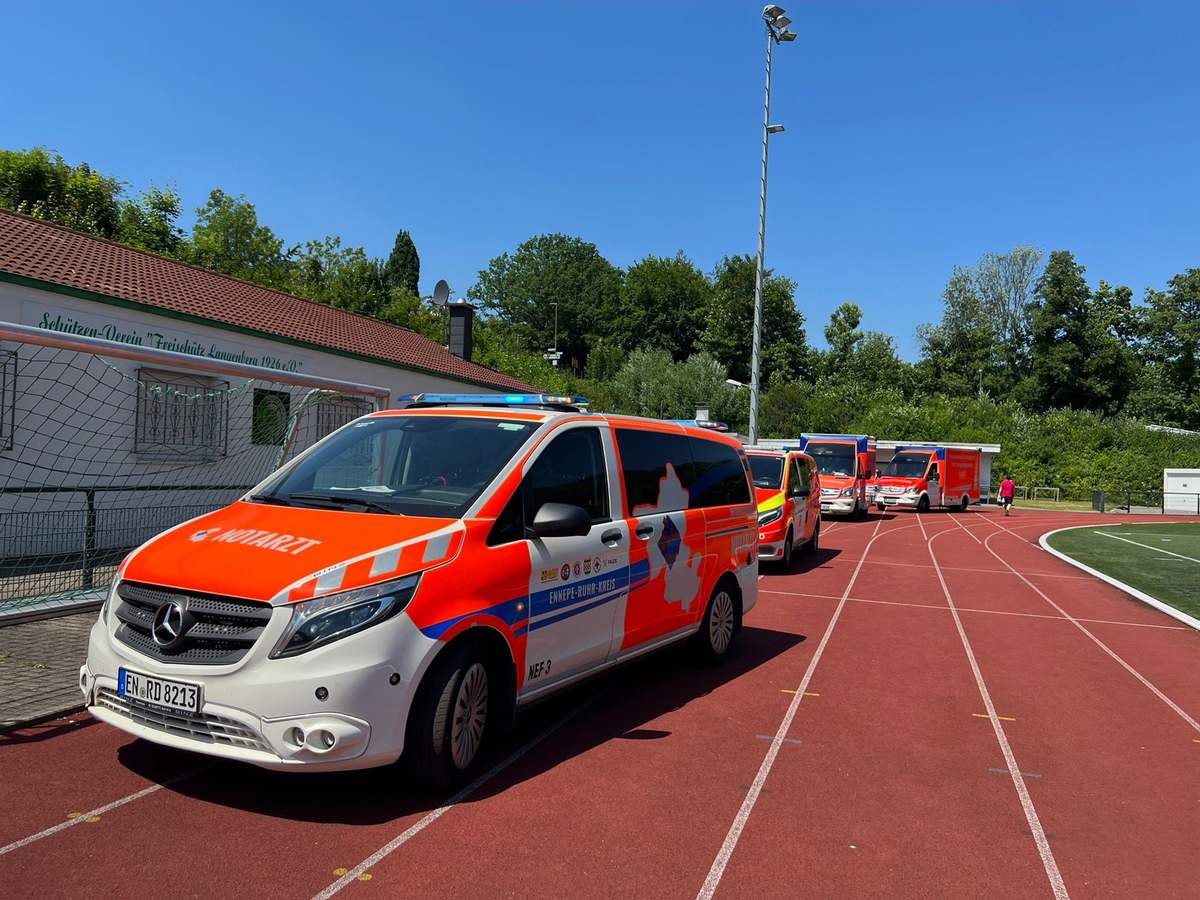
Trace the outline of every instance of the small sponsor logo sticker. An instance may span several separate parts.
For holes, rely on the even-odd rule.
[[[561,579],[565,581],[569,579],[570,575],[570,566],[567,564],[563,564],[560,571],[560,575]]]
[[[592,562],[589,558],[583,561],[583,570],[584,574],[591,574],[592,570]]]
[[[578,577],[581,573],[581,565],[578,561],[574,565],[574,574]]]
[[[544,583],[551,581],[559,580],[559,570],[554,568],[550,568],[541,570],[541,582]]]

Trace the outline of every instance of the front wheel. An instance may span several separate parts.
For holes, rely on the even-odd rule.
[[[927,513],[930,508],[930,503],[928,497],[923,495],[919,499],[916,510],[919,513]]]
[[[791,567],[793,552],[793,531],[789,526],[784,542],[780,564],[782,571],[786,573]]]
[[[490,678],[487,667],[475,648],[464,645],[442,655],[430,669],[421,685],[410,720],[406,750],[413,776],[421,783],[439,790],[463,784],[475,767],[487,728]]]
[[[731,653],[736,623],[736,602],[727,585],[719,582],[714,590],[706,608],[699,632],[695,636],[694,645],[697,657],[704,663],[714,665],[725,661]]]

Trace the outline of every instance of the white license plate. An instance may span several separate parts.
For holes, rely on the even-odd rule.
[[[168,710],[181,715],[193,717],[199,714],[201,706],[201,685],[170,680],[147,675],[120,668],[118,678],[118,693],[130,701]]]

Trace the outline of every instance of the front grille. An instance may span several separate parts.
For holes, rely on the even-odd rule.
[[[132,703],[112,690],[102,688],[97,691],[96,704],[114,712],[137,724],[165,733],[204,743],[249,749],[264,752],[270,752],[268,747],[256,732],[240,722],[220,716],[201,714],[195,717],[186,717]]]
[[[177,592],[145,584],[122,582],[118,587],[114,613],[119,623],[115,635],[118,640],[142,654],[169,663],[196,665],[226,665],[238,662],[247,654],[261,636],[272,615],[272,608],[266,603],[235,598]],[[155,639],[153,629],[156,616],[163,607],[173,603],[181,608],[185,625],[181,637],[165,646]]]

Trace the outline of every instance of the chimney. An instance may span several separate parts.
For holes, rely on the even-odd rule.
[[[451,353],[467,362],[471,361],[473,344],[473,318],[475,307],[463,298],[459,298],[454,301],[448,301],[446,305],[449,313],[449,325],[448,348]]]

